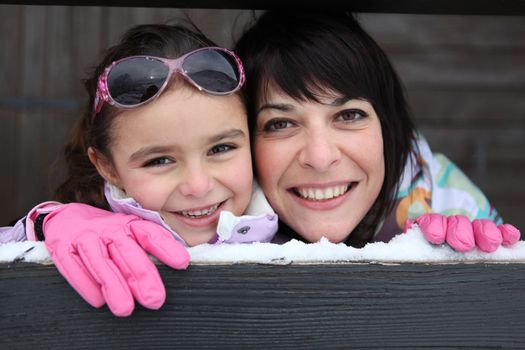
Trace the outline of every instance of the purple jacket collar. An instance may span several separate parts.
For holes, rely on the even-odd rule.
[[[276,214],[270,206],[258,184],[254,181],[251,201],[244,215],[240,216],[236,216],[228,211],[222,211],[219,219],[216,236],[209,242],[210,244],[233,243],[270,242],[276,233],[278,228],[278,219]],[[136,215],[144,219],[157,223],[161,225],[172,233],[174,237],[187,246],[186,242],[164,222],[159,213],[154,211],[143,208],[139,203],[132,198],[125,195],[123,191],[116,187],[106,182],[105,187],[105,195],[108,202],[114,212]]]

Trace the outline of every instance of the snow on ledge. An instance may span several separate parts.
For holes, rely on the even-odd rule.
[[[485,253],[477,249],[466,253],[456,252],[447,245],[434,245],[427,242],[418,227],[414,227],[405,233],[395,237],[388,243],[377,242],[368,244],[360,249],[346,246],[342,243],[336,244],[330,243],[325,237],[316,243],[306,243],[294,240],[281,245],[268,243],[236,244],[229,244],[213,245],[205,244],[189,248],[192,264],[215,264],[258,263],[270,264],[309,263],[360,262],[397,263],[403,262],[432,263],[476,262],[514,262],[525,263],[525,241],[520,241],[511,247],[502,247],[491,253]],[[28,262],[47,264],[52,264],[49,254],[43,242],[26,241],[17,243],[9,243],[0,245],[0,263],[10,263],[21,260]]]

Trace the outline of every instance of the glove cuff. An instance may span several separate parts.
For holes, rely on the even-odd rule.
[[[38,237],[38,233],[36,231],[36,222],[41,214],[47,214],[63,205],[59,202],[53,201],[48,201],[39,204],[34,207],[30,211],[26,216],[25,229],[27,240],[36,241],[40,240],[44,240],[42,225],[40,227],[40,233],[42,238]],[[41,224],[43,224],[44,216],[40,219],[42,220]]]
[[[50,213],[41,213],[43,214],[39,214],[34,222],[34,232],[37,240],[40,241],[45,241],[45,238],[43,230],[43,225],[45,217]]]

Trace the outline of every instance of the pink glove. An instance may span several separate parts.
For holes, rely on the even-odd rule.
[[[485,252],[493,252],[501,245],[506,246],[510,246],[516,243],[520,238],[520,230],[509,224],[503,224],[498,226],[493,222],[487,219],[476,219],[471,222],[466,216],[460,215],[453,215],[448,217],[444,215],[436,213],[429,213],[421,216],[414,220],[407,220],[405,227],[405,231],[412,226],[413,223],[417,223],[426,239],[433,244],[443,244],[445,241],[454,249],[461,252],[466,252],[471,250],[476,246],[481,250]]]
[[[133,215],[118,214],[83,204],[73,203],[59,206],[46,216],[43,223],[43,230],[45,237],[45,243],[58,270],[78,293],[92,306],[100,307],[106,303],[114,315],[121,316],[129,316],[134,308],[134,298],[145,307],[151,309],[160,309],[166,298],[164,286],[158,271],[146,252],[150,253],[166,264],[176,269],[185,269],[189,263],[189,253],[164,227]]]

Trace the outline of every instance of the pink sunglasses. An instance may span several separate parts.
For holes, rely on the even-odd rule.
[[[245,80],[243,65],[239,57],[233,52],[227,49],[218,47],[205,47],[190,52],[176,59],[171,59],[149,56],[130,56],[116,61],[107,67],[98,79],[97,91],[94,103],[93,118],[100,112],[104,103],[108,103],[119,108],[135,108],[151,101],[159,96],[166,87],[173,74],[177,71],[198,89],[214,95],[225,95],[234,93],[241,88]]]

